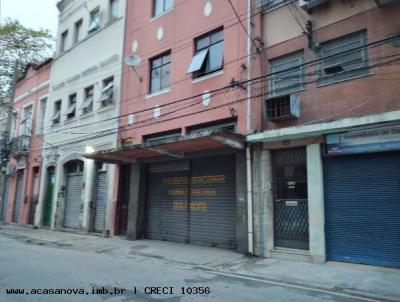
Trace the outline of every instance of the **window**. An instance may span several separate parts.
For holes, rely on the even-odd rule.
[[[97,31],[100,27],[100,9],[101,8],[97,7],[95,9],[90,12],[90,19],[88,32],[91,33]]]
[[[272,98],[266,100],[266,114],[268,119],[272,121],[276,121],[292,119],[300,117],[300,98],[294,95],[285,95],[281,96]]]
[[[286,55],[269,61],[269,71],[271,75],[269,79],[269,95],[272,96],[283,95],[288,94],[304,89],[304,69],[302,65],[303,63],[303,52],[297,52],[297,53]]]
[[[281,4],[283,4],[287,1],[283,0],[259,0],[259,7],[260,7],[264,10],[266,10],[274,8],[280,5]]]
[[[86,114],[92,111],[93,107],[94,88],[94,86],[90,86],[85,89],[85,98],[81,106],[82,114]]]
[[[60,52],[64,52],[65,51],[67,46],[68,30],[64,31],[61,35],[61,41],[60,48]]]
[[[223,34],[223,30],[220,29],[210,33],[195,40],[195,53],[193,57],[187,73],[192,73],[194,78],[200,77],[219,70],[223,69],[223,57],[224,49]]]
[[[120,13],[120,11],[119,0],[110,0],[110,4],[109,19],[111,21],[119,17]]]
[[[40,105],[39,112],[38,123],[37,134],[42,134],[44,130],[45,118],[47,102],[47,98],[44,98],[40,100]]]
[[[63,101],[59,100],[54,103],[53,117],[52,118],[53,125],[59,124],[61,119],[60,120],[61,114],[61,106],[62,102]]]
[[[362,46],[367,44],[367,31],[362,31],[332,40],[320,44],[319,57],[322,59],[319,64],[318,69],[318,84],[327,84],[349,79],[356,77],[367,75],[369,74],[368,59],[368,52],[367,48],[359,48]]]
[[[69,96],[69,102],[68,107],[66,112],[67,120],[69,120],[75,117],[76,115],[76,103],[77,95],[75,94],[73,94]]]
[[[82,28],[83,20],[81,19],[75,23],[75,28],[74,43],[76,43],[80,41],[82,37]]]
[[[170,52],[150,60],[151,75],[150,86],[150,94],[168,88],[170,84],[170,74],[171,56]]]
[[[23,119],[21,123],[22,125],[22,134],[24,135],[31,136],[32,130],[32,119],[33,107],[31,104],[23,109]]]
[[[109,78],[103,81],[103,87],[101,93],[101,95],[99,101],[101,102],[101,106],[104,107],[105,107],[113,103],[114,101],[114,78],[112,77]]]
[[[174,2],[173,0],[153,0],[153,17],[159,16],[160,15],[164,12],[168,10],[173,8]]]

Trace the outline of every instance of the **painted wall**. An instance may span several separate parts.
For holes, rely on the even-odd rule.
[[[294,126],[302,124],[331,121],[349,117],[358,117],[366,115],[398,110],[400,90],[398,66],[394,64],[370,69],[369,75],[328,85],[317,85],[315,75],[307,78],[305,89],[295,94],[301,98],[301,118],[277,123],[267,121],[264,111],[261,111],[264,130]],[[323,5],[313,10],[311,14],[307,14],[303,9],[298,9],[306,19],[312,20],[316,28],[314,32],[314,41],[319,43],[361,30],[366,29],[369,43],[400,31],[400,23],[398,18],[400,7],[396,6],[384,8],[378,8],[372,0],[361,1],[357,0],[347,1],[331,0],[328,5]],[[262,15],[262,23],[263,38],[266,43],[264,51],[264,72],[269,73],[268,61],[283,55],[303,50],[305,63],[319,58],[313,49],[308,48],[308,38],[298,30],[298,26],[287,5],[266,13]],[[400,49],[386,44],[368,49],[370,64],[376,63],[378,58],[400,54]],[[306,74],[316,74],[316,66],[312,64],[304,70]],[[285,26],[280,26],[280,19],[285,21]]]
[[[85,152],[116,147],[117,138],[116,129],[118,125],[118,120],[113,118],[119,115],[120,97],[120,90],[125,4],[124,0],[119,0],[119,17],[109,21],[109,0],[93,0],[89,1],[73,0],[64,2],[59,16],[58,33],[59,38],[64,30],[68,29],[69,33],[65,51],[60,53],[60,38],[57,45],[58,53],[54,61],[51,76],[51,85],[49,95],[49,102],[45,126],[46,130],[43,155],[44,161],[44,172],[50,166],[56,166],[56,177],[53,201],[53,216],[52,227],[57,226],[54,219],[56,215],[58,194],[65,184],[64,169],[64,163],[70,160],[80,159]],[[85,187],[82,198],[82,209],[80,219],[83,230],[87,230],[89,226],[90,203],[93,195],[93,186],[91,186],[95,170],[93,161],[85,159],[84,183]],[[114,80],[114,101],[112,105],[102,107],[99,101],[104,80],[112,76]],[[84,99],[85,88],[94,85],[93,111],[84,115],[80,109]],[[100,28],[96,32],[88,33],[89,21],[89,12],[98,6],[100,10]],[[45,195],[45,184],[47,176],[45,172],[42,176],[39,210],[36,217],[36,225],[41,225]],[[68,96],[77,93],[76,117],[67,120],[66,112],[68,105]],[[82,28],[83,38],[78,42],[73,44],[74,23],[83,18]],[[54,102],[62,99],[61,116],[61,122],[57,125],[53,125],[52,118],[54,114]],[[109,187],[107,199],[108,203],[115,202],[112,198],[114,185],[113,168],[109,167]],[[62,213],[56,217],[62,222]],[[109,228],[109,222],[105,228]]]
[[[247,45],[246,34],[237,19],[233,11],[227,2],[212,0],[190,0],[188,1],[175,1],[175,7],[160,16],[152,18],[152,1],[128,1],[124,54],[125,57],[134,54],[140,57],[141,63],[134,69],[125,65],[123,71],[121,110],[121,115],[142,111],[134,116],[135,122],[132,126],[124,128],[120,135],[121,140],[130,138],[133,143],[141,143],[144,135],[170,130],[180,130],[185,136],[187,127],[203,123],[229,118],[237,118],[238,132],[246,133],[246,101],[244,100],[230,106],[222,105],[246,97],[246,90],[238,88],[211,96],[211,103],[207,106],[203,106],[201,97],[179,102],[174,105],[162,106],[171,102],[197,95],[228,85],[232,79],[239,80],[246,80],[247,76],[246,63]],[[186,74],[194,53],[194,39],[220,27],[224,27],[224,70],[199,79],[193,80],[191,74]],[[171,50],[171,60],[170,87],[161,94],[150,94],[149,90],[150,66],[149,59]],[[239,15],[243,18],[247,15],[247,1],[232,0],[232,2]],[[154,118],[154,108],[161,106],[160,117]],[[120,126],[127,126],[128,120],[126,116],[120,120]],[[221,105],[219,109],[211,110],[207,109]],[[246,28],[246,21],[243,21]],[[207,110],[201,113],[196,112]]]
[[[20,123],[25,119],[24,112],[24,108],[32,105],[32,125],[30,135],[31,137],[30,142],[29,155],[17,158],[12,156],[11,162],[16,168],[22,170],[24,174],[23,197],[23,202],[21,203],[20,214],[18,220],[19,223],[26,224],[29,222],[29,217],[34,197],[34,175],[37,170],[40,174],[42,159],[43,134],[37,130],[37,121],[39,114],[40,100],[47,97],[48,91],[50,74],[51,70],[51,61],[39,67],[32,66],[27,69],[24,77],[19,80],[16,85],[14,104],[14,109],[19,113],[14,119],[11,139],[20,136],[23,132],[23,124]],[[17,173],[12,173],[11,179],[8,202],[6,222],[11,222],[13,213],[16,191]]]

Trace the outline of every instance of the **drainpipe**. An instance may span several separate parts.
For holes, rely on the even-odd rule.
[[[246,153],[247,195],[247,206],[248,228],[248,252],[251,256],[254,254],[253,239],[253,211],[252,186],[251,149],[250,145],[246,145]],[[251,7],[252,9],[251,0],[247,0],[247,28],[248,32],[247,43],[247,77],[250,81],[252,74],[252,32]],[[248,134],[252,133],[252,116],[251,95],[252,97],[251,84],[247,88],[247,132]]]

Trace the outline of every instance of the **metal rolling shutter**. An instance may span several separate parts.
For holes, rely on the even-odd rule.
[[[396,267],[400,268],[400,186],[399,182],[400,170],[400,158],[398,153],[380,153],[365,155],[339,156],[325,159],[325,201],[327,257],[330,260],[360,263],[383,266]]]
[[[96,191],[95,210],[94,223],[94,227],[93,227],[95,232],[101,232],[104,230],[105,220],[106,203],[107,185],[106,181],[107,179],[107,173],[105,172],[99,172],[97,173],[96,182]]]
[[[18,172],[17,176],[17,180],[15,197],[14,208],[12,221],[16,223],[18,223],[20,212],[23,196],[23,180],[24,176],[23,172]]]
[[[6,176],[5,183],[5,189],[3,194],[2,205],[2,220],[6,222],[8,203],[9,199],[9,195],[11,183],[11,178],[8,176]]]
[[[147,238],[151,239],[172,241],[177,242],[187,242],[188,238],[188,218],[186,206],[187,198],[188,176],[188,166],[182,166],[180,162],[177,162],[176,166],[170,165],[154,165],[149,167],[148,188],[146,227]]]
[[[190,220],[190,240],[192,243],[219,247],[232,248],[236,248],[236,198],[235,155],[226,155],[226,156],[197,159],[192,160],[192,169],[191,173],[192,179],[190,190],[191,195]]]
[[[81,203],[83,184],[83,173],[67,173],[67,186],[65,202],[65,207],[64,226],[67,228],[78,229],[80,225],[79,224],[79,219],[81,207]]]

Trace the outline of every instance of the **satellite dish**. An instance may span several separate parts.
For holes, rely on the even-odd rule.
[[[141,62],[141,58],[137,55],[134,54],[134,55],[129,56],[124,59],[124,63],[129,66],[135,68],[133,67],[137,67]]]

